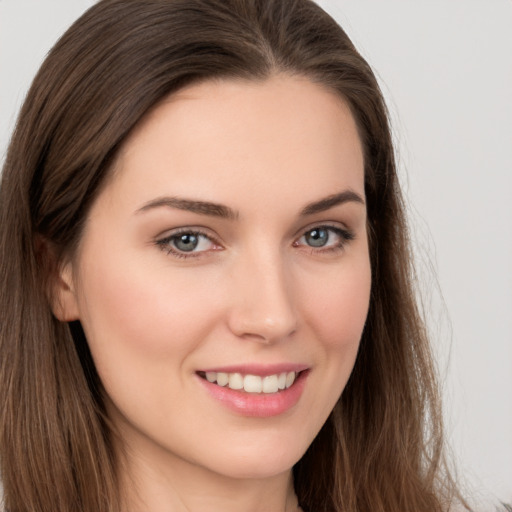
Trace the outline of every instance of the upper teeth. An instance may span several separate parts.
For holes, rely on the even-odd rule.
[[[263,377],[249,374],[245,375],[238,373],[210,372],[206,372],[205,375],[207,380],[220,386],[226,386],[234,390],[243,390],[250,393],[275,393],[281,390],[289,388],[294,382],[297,374],[294,372],[285,372],[278,374],[270,375]]]

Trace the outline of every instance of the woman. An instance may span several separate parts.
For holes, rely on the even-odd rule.
[[[406,229],[385,108],[374,75],[339,26],[313,2],[266,0],[105,0],[94,6],[70,28],[46,59],[23,106],[3,172],[1,191],[1,424],[0,447],[6,510],[10,511],[187,510],[308,511],[443,511],[460,499],[443,460],[441,415],[429,348],[415,303]]]

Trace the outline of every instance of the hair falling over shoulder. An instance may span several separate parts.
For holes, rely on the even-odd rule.
[[[442,420],[435,372],[424,325],[415,301],[414,276],[386,109],[374,74],[336,22],[311,0],[101,0],[85,13],[57,42],[35,78],[19,116],[3,169],[0,195],[0,459],[5,507],[8,512],[122,512],[117,479],[119,461],[114,449],[115,435],[104,409],[103,391],[79,323],[61,323],[52,314],[48,277],[73,253],[90,207],[105,181],[120,146],[144,115],[168,95],[193,82],[219,78],[262,80],[276,73],[299,74],[339,94],[350,106],[359,130],[365,153],[365,178],[372,273],[371,304],[356,364],[347,386],[324,427],[294,469],[295,490],[305,512],[441,512],[462,501],[444,459]],[[42,238],[53,254],[40,250]]]

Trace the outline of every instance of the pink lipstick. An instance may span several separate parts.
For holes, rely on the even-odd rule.
[[[199,381],[210,396],[221,403],[229,409],[241,415],[253,417],[269,417],[281,414],[292,408],[299,400],[302,394],[309,371],[307,365],[298,365],[282,364],[269,366],[253,365],[242,365],[217,367],[196,372]]]

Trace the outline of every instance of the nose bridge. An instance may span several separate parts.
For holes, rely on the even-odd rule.
[[[259,341],[270,343],[284,338],[294,332],[296,328],[296,313],[294,305],[292,284],[282,252],[276,247],[261,247],[249,250],[238,258],[233,274],[233,306],[230,317],[231,329],[239,336],[250,337]]]

